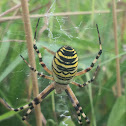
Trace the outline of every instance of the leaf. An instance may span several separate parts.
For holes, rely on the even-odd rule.
[[[17,113],[13,111],[9,111],[9,112],[4,113],[6,114],[0,115],[0,121],[2,121],[11,117],[15,115],[16,113],[17,115]]]
[[[126,101],[125,96],[122,96],[118,98],[115,104],[116,105],[114,105],[109,117],[108,121],[107,126],[125,126],[126,124]]]
[[[10,43],[8,42],[4,43],[6,42],[2,42],[0,47],[0,51],[5,53],[0,53],[1,54],[0,57],[0,67],[6,57],[10,46]],[[4,40],[6,40],[5,38]]]
[[[23,61],[19,55],[16,59],[15,57],[15,60],[10,64],[9,65],[1,75],[0,78],[0,82],[11,72],[16,68],[16,66],[20,64],[21,62],[22,61]],[[26,56],[26,52],[25,50],[22,54],[24,57],[24,59],[27,55]]]

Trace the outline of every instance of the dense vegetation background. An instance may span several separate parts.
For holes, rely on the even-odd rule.
[[[44,63],[51,69],[51,64],[53,56],[42,47],[44,46],[56,52],[62,45],[70,45],[77,51],[79,59],[78,71],[79,71],[88,67],[95,57],[99,49],[97,30],[95,24],[98,23],[102,43],[103,51],[102,55],[96,64],[93,70],[85,75],[73,78],[75,81],[81,84],[92,77],[93,74],[97,65],[101,65],[98,71],[97,76],[94,82],[86,87],[80,88],[73,85],[70,85],[78,99],[84,111],[91,120],[90,126],[126,126],[126,53],[126,13],[126,0],[121,0],[115,1],[117,6],[117,35],[119,52],[118,56],[115,56],[115,45],[113,25],[112,2],[111,0],[73,0],[64,0],[66,1],[59,0],[53,1],[55,0],[29,0],[29,7],[30,15],[44,14],[48,12],[51,16],[42,17],[38,29],[37,40],[37,44],[42,54]],[[22,12],[21,6],[15,10],[5,15],[4,12],[20,3],[20,1],[12,0],[0,0],[0,7],[0,17],[0,97],[5,99],[9,104],[16,108],[26,104],[33,99],[32,90],[32,85],[30,71],[27,65],[22,60],[19,55],[22,54],[28,61],[27,50],[23,21],[20,19],[14,20],[14,16],[20,16]],[[65,93],[59,95],[52,92],[41,104],[41,109],[43,116],[43,121],[47,123],[48,126],[78,126],[76,113]],[[23,126],[25,125],[20,118],[25,114],[26,110],[21,112],[16,113],[8,110],[2,103],[0,99],[0,126]],[[121,96],[117,93],[116,78],[116,57],[119,57],[120,61],[121,92]],[[48,85],[51,83],[48,79],[38,78],[39,93]],[[35,126],[36,124],[34,110],[28,117],[29,124]],[[34,34],[35,29],[38,17],[34,18],[31,18],[31,23],[33,34]],[[37,69],[47,75],[47,74],[40,65],[36,54],[36,63]],[[63,14],[67,12],[76,12],[76,14],[65,15],[61,16],[52,16],[56,13]],[[10,17],[11,20],[4,20],[6,16],[7,19]],[[84,118],[82,122],[86,125]],[[80,12],[84,12],[83,14],[79,14]]]

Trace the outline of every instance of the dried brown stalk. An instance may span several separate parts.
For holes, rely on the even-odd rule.
[[[121,89],[120,76],[120,63],[118,55],[119,55],[118,46],[117,33],[117,20],[116,7],[115,0],[111,1],[113,2],[113,23],[114,31],[115,45],[115,53],[117,57],[116,60],[116,71],[117,75],[116,73],[117,79],[117,95],[118,97],[121,96]]]
[[[39,5],[38,7],[30,11],[30,13],[36,12],[37,11],[42,8],[47,7],[49,4],[50,6],[50,0],[48,3],[42,6]]]
[[[0,14],[0,17],[4,16],[13,11],[21,7],[21,4],[19,4],[11,8],[4,12],[5,13]]]
[[[9,40],[4,40],[0,41],[1,42],[20,42],[18,43],[22,42],[26,42],[26,40],[20,40],[13,39]]]
[[[30,18],[36,18],[48,16],[61,16],[76,15],[87,15],[92,14],[92,11],[84,11],[80,12],[67,12],[57,13],[49,14],[51,13],[45,14],[40,14],[30,15]],[[2,22],[12,20],[17,20],[22,18],[22,16],[14,16],[16,17],[11,16],[9,17],[4,17],[0,18],[0,22]],[[95,10],[94,13],[96,14],[100,14],[98,13],[103,14],[111,13],[110,12],[110,10],[103,10],[105,11],[98,10],[100,11]],[[116,10],[117,13],[121,12],[125,12],[125,10],[119,9]]]
[[[46,126],[47,121],[46,120],[43,114],[41,112],[41,116],[42,120],[44,126]]]
[[[126,28],[126,12],[123,12],[122,18],[121,29],[121,42],[123,42],[124,33]]]
[[[29,14],[28,5],[28,1],[26,0],[21,0],[22,9],[22,13],[24,24],[25,29],[26,39],[27,44],[28,52],[29,61],[32,67],[36,68],[35,62],[35,58],[33,48],[33,44],[32,33],[30,21]],[[35,72],[31,72],[31,75],[33,87],[33,94],[35,98],[37,96],[39,92],[38,87],[37,76]],[[35,108],[36,121],[36,125],[38,126],[42,126],[41,114],[41,110],[40,105],[37,105]]]
[[[6,27],[3,32],[3,34],[1,34],[1,40],[2,40],[3,36],[7,33],[8,29],[12,23],[13,21],[14,20],[10,21],[9,21],[7,25],[6,26]],[[20,9],[16,9],[13,14],[13,16],[16,16],[19,10]],[[0,42],[4,42],[3,41],[0,41]]]
[[[49,22],[47,21],[49,21],[47,16],[45,17],[44,18],[44,25],[40,30],[38,34],[38,39],[39,39],[42,33],[47,29]],[[49,10],[50,4],[51,3],[49,3],[46,9],[47,10]]]

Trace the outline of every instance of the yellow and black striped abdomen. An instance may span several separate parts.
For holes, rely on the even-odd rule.
[[[57,83],[66,84],[68,84],[75,75],[77,71],[78,61],[77,53],[76,52],[72,47],[68,46],[64,46],[60,48],[56,53],[53,59],[52,66],[53,75],[54,79]]]

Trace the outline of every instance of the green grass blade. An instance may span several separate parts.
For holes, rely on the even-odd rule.
[[[126,107],[125,100],[125,96],[122,96],[118,98],[115,104],[116,105],[114,105],[109,117],[108,121],[107,126],[125,126],[126,124]]]

